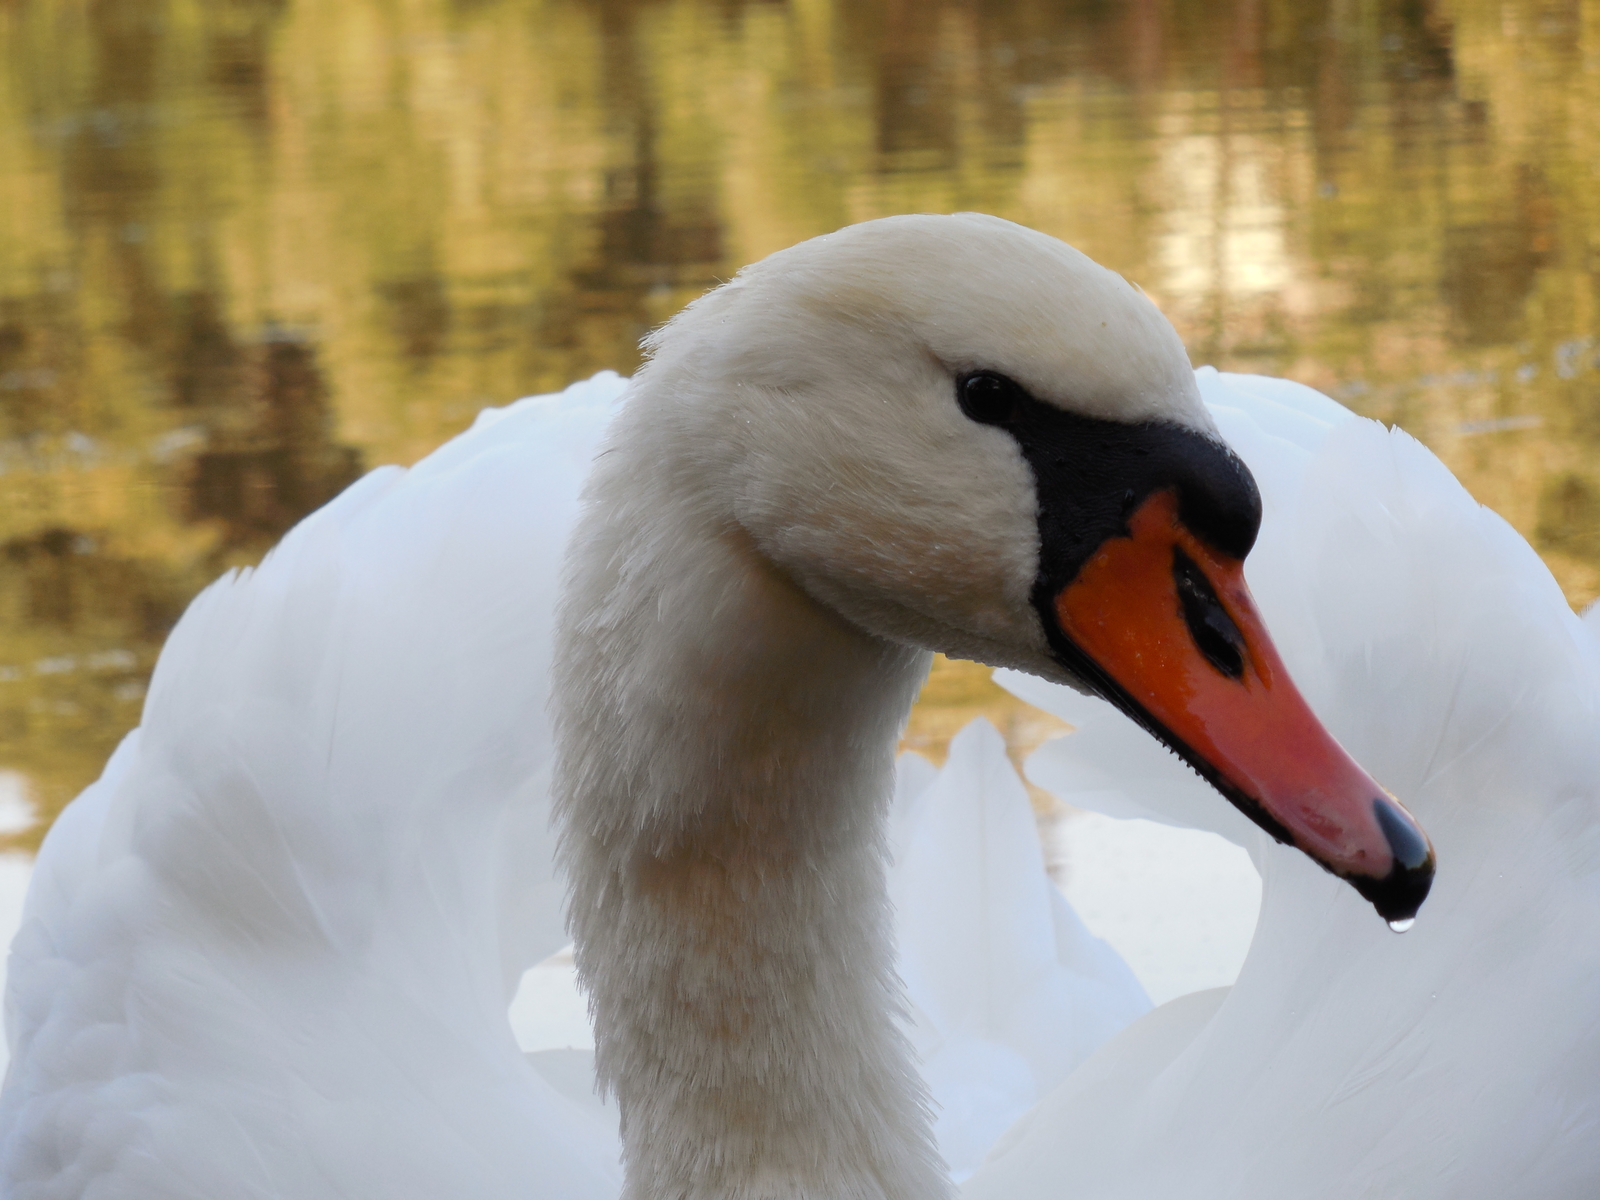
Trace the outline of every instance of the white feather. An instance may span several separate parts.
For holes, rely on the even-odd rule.
[[[152,683],[143,724],[49,834],[12,958],[7,1024],[14,1055],[0,1107],[0,1168],[11,1196],[30,1197],[525,1196],[531,1179],[563,1198],[615,1196],[615,1143],[526,1064],[503,1017],[521,970],[563,944],[546,794],[551,746],[545,710],[555,569],[587,459],[623,383],[613,374],[487,418],[410,471],[378,470],[295,529],[256,571],[226,577],[196,600],[170,639]]]

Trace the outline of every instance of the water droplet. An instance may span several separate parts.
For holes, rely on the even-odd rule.
[[[1415,923],[1415,918],[1405,918],[1403,919],[1392,920],[1388,922],[1390,929],[1396,933],[1404,933],[1413,927]]]

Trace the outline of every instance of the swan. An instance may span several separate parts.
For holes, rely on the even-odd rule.
[[[1259,527],[1260,501],[1250,474],[1217,435],[1177,336],[1141,292],[1058,242],[988,217],[906,217],[862,225],[779,252],[696,302],[649,340],[651,352],[591,474],[569,553],[552,680],[558,751],[553,795],[573,890],[568,919],[595,1020],[598,1077],[621,1103],[627,1197],[930,1197],[946,1193],[914,1071],[897,1028],[880,840],[895,736],[935,649],[1099,692],[1157,735],[1254,821],[1342,876],[1391,920],[1411,919],[1426,894],[1434,857],[1421,828],[1327,736],[1295,691],[1250,600],[1241,566]]]
[[[950,1194],[916,1072],[897,1024],[884,859],[894,740],[935,649],[1108,697],[1273,837],[1292,843],[1394,922],[1412,918],[1428,893],[1435,857],[1421,826],[1326,734],[1290,681],[1242,578],[1261,512],[1253,477],[1221,439],[1175,333],[1138,290],[1057,241],[998,219],[968,214],[873,221],[777,253],[701,299],[659,332],[614,417],[598,384],[557,407],[495,415],[409,472],[376,471],[295,530],[256,573],[229,577],[196,600],[161,656],[141,726],[50,833],[13,950],[6,1019],[14,1057],[0,1101],[0,1170],[15,1196],[616,1195],[605,1131],[516,1054],[503,1007],[523,968],[562,944],[545,796],[551,797],[572,894],[568,919],[596,1021],[598,1076],[621,1105],[625,1197],[926,1197]],[[547,474],[530,484],[513,428],[521,422]],[[565,546],[563,596],[552,630],[553,562]]]

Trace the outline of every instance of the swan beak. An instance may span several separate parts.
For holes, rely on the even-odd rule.
[[[1436,864],[1432,845],[1416,820],[1353,761],[1316,718],[1291,679],[1266,630],[1244,578],[1242,560],[1216,552],[1180,522],[1177,495],[1170,489],[1151,494],[1128,518],[1126,535],[1108,538],[1052,603],[1061,631],[1087,662],[1069,663],[1105,696],[1167,744],[1243,812],[1278,840],[1292,844],[1354,886],[1390,923],[1411,919],[1428,894]]]

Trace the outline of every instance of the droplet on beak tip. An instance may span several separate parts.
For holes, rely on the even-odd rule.
[[[1415,923],[1415,917],[1411,918],[1397,919],[1388,922],[1389,928],[1394,932],[1398,934],[1403,934],[1412,928]]]

